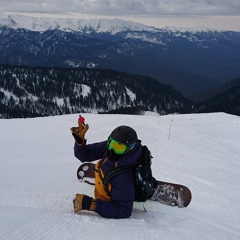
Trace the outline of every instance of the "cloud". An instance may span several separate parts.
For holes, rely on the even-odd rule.
[[[177,16],[186,15],[239,15],[240,4],[240,0],[171,0],[173,1],[165,0],[47,0],[43,1],[39,0],[1,0],[0,11],[17,12],[47,12],[51,13],[74,12],[89,14],[114,15],[147,15],[152,16],[173,15]]]

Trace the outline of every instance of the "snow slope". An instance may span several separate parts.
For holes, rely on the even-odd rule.
[[[0,120],[0,222],[0,239],[28,240],[35,239],[47,240],[90,239],[107,240],[157,239],[172,240],[182,239],[186,240],[227,239],[235,240],[240,239],[240,183],[240,117],[219,113],[214,114],[205,114],[154,116],[149,115],[141,116],[87,114],[83,115],[90,126],[87,136],[89,143],[106,139],[113,128],[122,124],[130,125],[136,129],[143,144],[148,145],[153,155],[153,171],[156,178],[163,180],[184,184],[192,190],[193,200],[187,208],[182,209],[162,205],[158,203],[149,201],[144,205],[148,212],[144,212],[142,203],[135,203],[133,213],[130,219],[116,220],[105,219],[92,212],[83,212],[79,214],[74,214],[72,208],[72,199],[77,192],[92,195],[92,187],[78,181],[76,175],[76,171],[80,163],[73,155],[73,139],[69,130],[71,126],[76,126],[78,115],[71,115],[41,118],[25,119]]]

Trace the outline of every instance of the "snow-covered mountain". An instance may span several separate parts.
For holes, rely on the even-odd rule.
[[[76,193],[84,193],[93,197],[93,186],[78,182],[76,172],[80,163],[73,155],[73,147],[74,141],[69,129],[77,124],[78,115],[70,115],[29,119],[0,120],[0,230],[0,239],[7,240],[63,240],[92,239],[104,240],[108,239],[123,240],[137,239],[142,240],[206,240],[240,240],[240,205],[238,204],[240,197],[239,175],[240,169],[240,151],[239,147],[240,137],[240,117],[220,113],[216,114],[193,114],[189,115],[145,116],[109,115],[87,114],[83,115],[90,127],[86,135],[89,143],[105,140],[116,126],[124,124],[132,126],[137,132],[143,144],[149,147],[153,156],[152,162],[154,175],[157,179],[184,184],[192,190],[192,201],[187,208],[179,208],[162,205],[155,202],[147,201],[144,206],[140,203],[135,203],[132,215],[129,219],[116,220],[112,219],[105,219],[94,213],[84,212],[76,215],[73,211],[72,200]]]
[[[111,19],[113,20],[105,19],[85,19],[63,18],[49,18],[45,17],[43,18],[33,17],[17,14],[11,14],[9,15],[0,11],[0,24],[7,26],[14,29],[23,28],[32,31],[38,31],[43,32],[47,30],[53,30],[57,29],[68,32],[74,31],[87,33],[92,31],[96,31],[97,33],[104,32],[108,32],[114,35],[122,31],[132,30],[141,31],[150,31],[155,32],[159,31],[156,28],[147,26],[140,23],[130,21],[126,21],[118,19]]]
[[[147,110],[154,111],[161,114],[177,113],[216,112],[224,112],[240,116],[239,98],[240,86],[240,78],[233,79],[217,90],[215,97],[198,105],[194,104],[168,85],[162,84],[152,78],[128,74],[110,70],[82,68],[52,68],[30,67],[23,67],[0,65],[0,118],[13,118],[26,117],[49,116],[81,112],[87,112],[139,114]]]
[[[217,87],[231,79],[240,75],[240,60],[239,56],[240,42],[240,32],[207,30],[201,31],[183,31],[167,29],[159,29],[128,21],[103,19],[91,20],[69,19],[36,18],[20,15],[9,15],[2,13],[0,17],[0,64],[57,67],[77,67],[102,68],[149,76],[163,83],[172,85],[177,90],[181,92],[184,96],[195,100],[194,96],[204,96],[201,92]]]
[[[34,117],[41,116],[47,116],[72,113],[76,113],[81,111],[94,112],[107,112],[113,110],[131,108],[131,114],[138,114],[143,110],[151,110],[163,114],[174,113],[183,113],[188,112],[192,105],[189,100],[185,99],[182,95],[174,90],[171,86],[162,84],[151,78],[140,76],[134,76],[124,73],[108,70],[102,70],[73,68],[69,69],[59,68],[51,69],[53,68],[0,66],[0,118]]]

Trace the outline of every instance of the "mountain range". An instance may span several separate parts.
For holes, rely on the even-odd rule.
[[[160,114],[177,113],[188,113],[193,104],[169,85],[162,84],[151,78],[138,75],[132,75],[111,70],[101,69],[77,68],[57,68],[35,67],[25,67],[0,65],[0,118],[32,117],[68,114],[83,112],[99,112],[106,113],[110,111],[127,111],[131,113],[138,114],[142,111],[152,111]]]
[[[207,113],[212,112],[225,112],[233,114],[238,115],[240,116],[240,77],[231,80],[223,85],[219,88],[215,90],[215,96],[199,104],[198,103],[197,110],[199,112]]]
[[[63,67],[109,69],[136,75],[148,76],[162,83],[170,85],[186,97],[196,102],[204,101],[207,97],[212,97],[212,89],[216,89],[231,79],[240,76],[240,32],[208,30],[185,30],[159,29],[128,21],[99,19],[95,20],[63,19],[37,18],[20,15],[11,15],[0,13],[0,64],[51,67]],[[206,91],[211,93],[206,95]]]
[[[216,112],[224,112],[240,116],[240,109],[239,105],[240,93],[240,78],[233,79],[218,89],[215,94],[216,96],[206,101],[199,104],[194,104],[180,93],[175,90],[169,85],[163,84],[149,77],[138,75],[131,75],[126,73],[103,69],[75,68],[58,68],[36,67],[24,67],[8,65],[0,65],[0,118],[20,118],[69,114],[83,112],[133,114],[141,114],[146,111],[152,111],[160,114],[181,113]]]

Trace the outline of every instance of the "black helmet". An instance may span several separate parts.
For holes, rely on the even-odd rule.
[[[116,141],[120,142],[127,145],[127,146],[131,146],[131,145],[136,143],[138,140],[138,138],[135,130],[128,126],[123,125],[118,127],[113,130],[109,137],[115,140]]]

